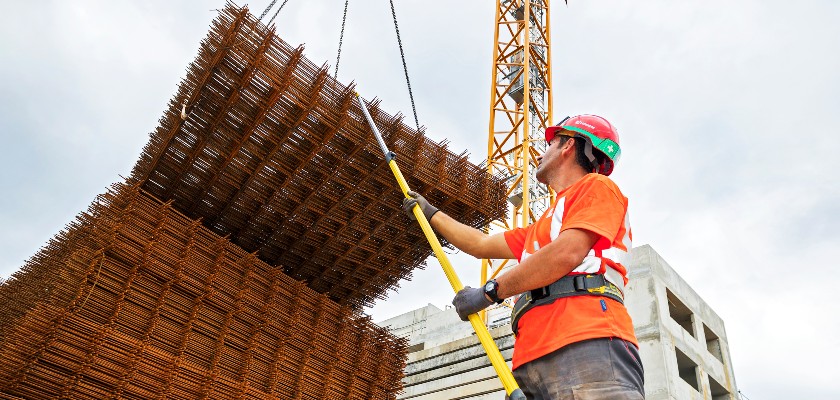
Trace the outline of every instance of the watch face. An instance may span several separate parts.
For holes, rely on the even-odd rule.
[[[485,284],[485,291],[488,292],[493,290],[494,288],[494,283],[496,282],[490,281]]]

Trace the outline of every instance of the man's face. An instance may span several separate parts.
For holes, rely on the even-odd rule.
[[[551,170],[559,167],[560,162],[561,150],[565,143],[565,142],[560,135],[557,135],[549,141],[549,145],[544,153],[536,158],[538,163],[536,173],[536,177],[539,182],[544,184],[548,184],[547,179]]]

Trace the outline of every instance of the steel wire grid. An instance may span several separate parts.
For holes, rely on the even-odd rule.
[[[419,229],[399,213],[401,197],[349,87],[341,84],[302,56],[302,48],[292,49],[242,8],[228,5],[215,21],[187,75],[125,185],[117,185],[49,242],[7,281],[0,281],[0,398],[217,398],[388,399],[400,390],[406,344],[360,316],[358,309],[382,297],[431,254]],[[476,227],[500,217],[505,207],[502,183],[446,148],[401,123],[402,115],[387,115],[374,100],[368,105],[390,148],[400,155],[399,161],[409,183],[447,213]],[[188,118],[180,120],[180,104],[188,104]]]
[[[355,100],[353,85],[345,86],[330,76],[326,66],[317,66],[303,56],[301,47],[291,47],[244,9],[228,4],[216,19],[196,58],[129,178],[158,199],[172,200],[175,208],[238,245],[269,264],[282,267],[287,274],[340,303],[360,308],[386,297],[387,289],[393,289],[432,253],[417,224],[407,219],[399,209],[402,195]],[[467,159],[466,154],[452,154],[444,143],[435,143],[402,122],[402,115],[391,116],[378,108],[378,101],[372,101],[369,108],[389,147],[399,155],[398,161],[411,187],[420,192],[448,214],[476,228],[502,216],[506,209],[503,184]],[[181,105],[187,104],[188,117],[181,120]]]
[[[403,339],[396,338],[347,305],[342,306],[312,290],[174,209],[172,202],[160,202],[136,187],[120,184],[102,196],[82,215],[26,263],[25,267],[0,286],[0,398],[149,398],[190,399],[213,398],[267,399],[393,399],[400,388],[407,346]],[[60,277],[44,283],[32,278],[48,276]]]

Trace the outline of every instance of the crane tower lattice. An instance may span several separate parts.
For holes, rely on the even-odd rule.
[[[551,205],[553,194],[547,186],[538,183],[535,176],[536,166],[536,157],[544,151],[547,145],[544,139],[544,129],[552,124],[552,111],[550,25],[549,21],[550,7],[548,0],[496,0],[495,25],[491,81],[487,168],[489,173],[506,177],[508,187],[509,211],[507,219],[493,222],[487,229],[491,232],[526,226],[537,219]],[[481,284],[505,268],[513,265],[514,260],[482,260]]]

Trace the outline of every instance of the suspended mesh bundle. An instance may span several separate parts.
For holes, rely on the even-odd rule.
[[[344,305],[369,306],[423,263],[432,253],[418,225],[404,217],[399,208],[402,196],[355,98],[353,88],[331,78],[325,66],[317,66],[302,56],[302,48],[292,48],[245,10],[228,5],[214,22],[186,76],[130,177],[157,198],[173,201],[173,206],[191,218],[201,218],[204,225],[272,265],[280,266],[290,275]],[[398,162],[410,186],[454,218],[477,228],[502,217],[506,207],[503,182],[488,176],[485,168],[470,163],[465,154],[454,154],[402,122],[402,115],[392,116],[379,109],[375,100],[369,109],[389,148],[398,154]],[[187,118],[182,120],[182,106],[186,104]]]

